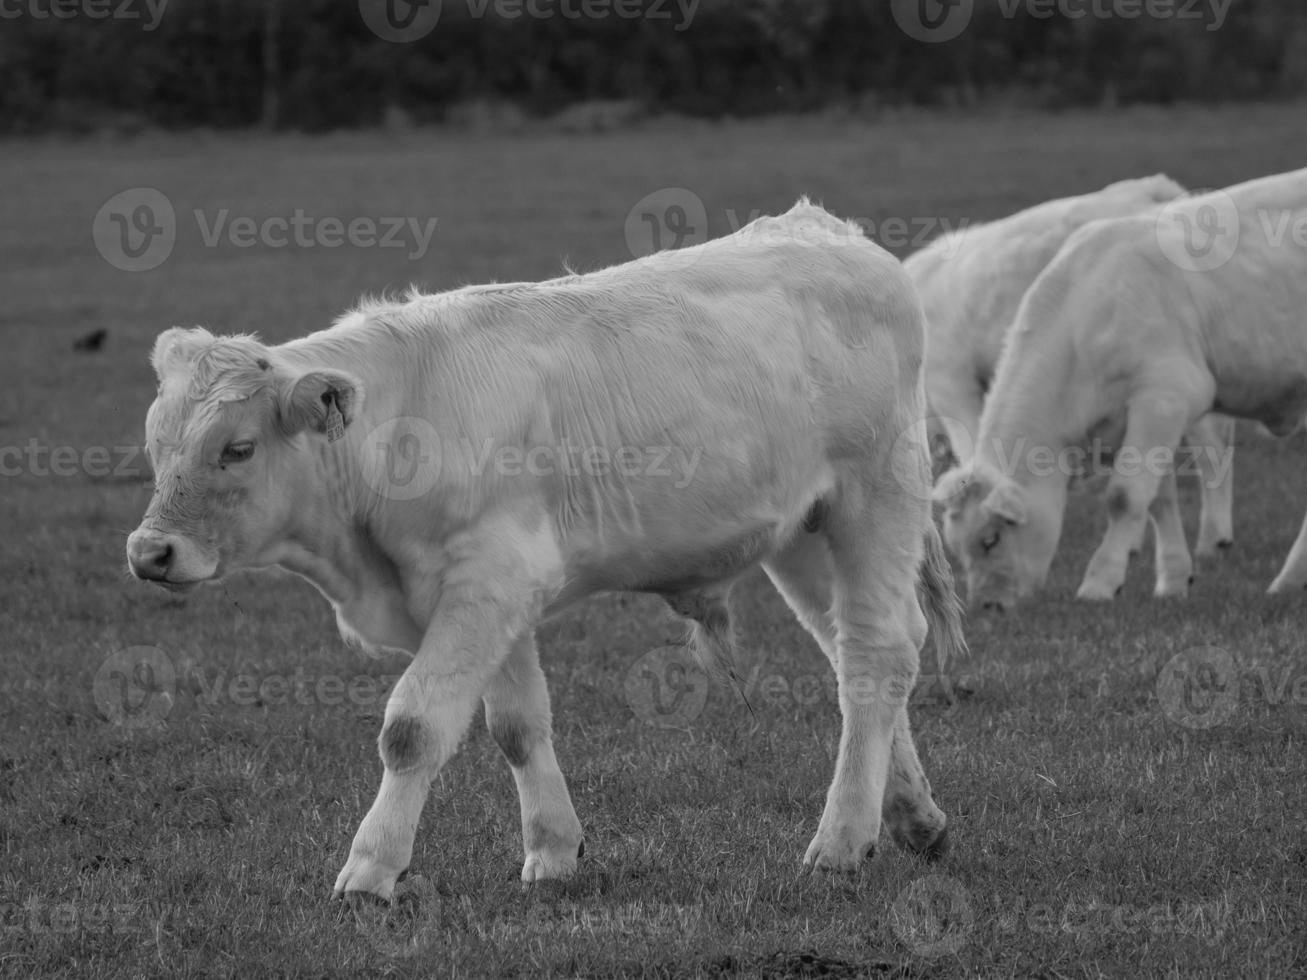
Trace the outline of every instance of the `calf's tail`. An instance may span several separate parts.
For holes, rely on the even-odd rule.
[[[934,639],[939,673],[946,676],[954,660],[967,654],[968,647],[963,628],[963,606],[956,593],[951,568],[937,528],[931,519],[925,537],[925,555],[918,574],[917,593]]]

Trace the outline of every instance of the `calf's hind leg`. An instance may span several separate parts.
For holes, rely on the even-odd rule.
[[[483,697],[487,727],[508,762],[518,789],[525,857],[521,878],[526,882],[571,876],[583,849],[582,830],[553,750],[549,696],[533,635],[528,630],[515,641],[506,661],[490,682]]]
[[[861,483],[847,485],[831,504],[820,544],[804,537],[766,563],[767,572],[830,657],[833,648],[843,726],[835,771],[819,826],[803,860],[806,865],[835,870],[853,870],[873,850],[879,836],[882,808],[897,841],[926,852],[943,836],[945,819],[933,802],[912,743],[905,709],[918,671],[918,657],[927,626],[916,599],[915,580],[922,553],[921,531],[929,517],[927,503],[897,487],[879,486],[874,500]],[[821,573],[829,576],[830,615],[822,607],[822,592],[813,582]]]
[[[929,783],[920,764],[911,735],[906,704],[895,716],[888,776],[881,808],[882,817],[895,841],[904,848],[931,858],[942,856],[946,848],[946,817],[933,800]],[[786,549],[763,564],[765,570],[800,622],[812,635],[839,676],[837,635],[832,614],[832,555],[824,537],[814,534],[800,534]]]

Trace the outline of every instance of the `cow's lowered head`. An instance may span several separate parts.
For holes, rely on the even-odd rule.
[[[969,602],[972,606],[1002,612],[1040,587],[1045,580],[1059,541],[1066,491],[1065,481],[1045,481],[1025,487],[1010,477],[980,463],[948,471],[939,478],[932,497],[944,506],[943,534],[948,547],[960,559],[966,575]]]
[[[216,337],[201,328],[171,328],[160,335],[151,354],[160,387],[146,418],[145,446],[155,474],[154,493],[140,526],[127,539],[127,560],[134,576],[170,587],[183,587],[218,577],[238,568],[274,563],[277,556],[271,552],[305,497],[299,484],[312,473],[301,462],[315,444],[337,438],[357,415],[362,401],[362,384],[346,373],[328,369],[296,370],[256,339],[246,336]]]

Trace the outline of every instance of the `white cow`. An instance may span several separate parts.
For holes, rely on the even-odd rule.
[[[701,246],[550,282],[486,286],[365,306],[325,331],[280,346],[174,328],[160,335],[152,355],[161,390],[146,419],[146,437],[157,471],[155,496],[126,550],[138,577],[179,589],[245,567],[280,565],[308,578],[333,603],[342,632],[366,644],[416,655],[390,696],[379,741],[385,776],[334,889],[389,897],[406,866],[429,785],[462,740],[479,698],[519,788],[527,882],[573,873],[583,833],[552,749],[549,702],[533,636],[537,622],[604,589],[654,592],[695,625],[696,646],[707,661],[729,659],[728,593],[734,580],[760,562],[837,670],[844,727],[832,786],[805,864],[851,870],[873,849],[883,818],[897,842],[927,856],[943,853],[946,827],[913,748],[906,707],[927,625],[914,586],[920,589],[943,657],[962,648],[959,609],[930,511],[928,454],[921,434],[923,325],[919,299],[898,262],[845,223],[802,201],[792,210]]]
[[[973,463],[946,475],[936,487],[936,498],[946,503],[945,536],[966,567],[969,587],[981,602],[1003,608],[1042,584],[1058,543],[1066,495],[1066,467],[1055,461],[1075,454],[1093,436],[1118,449],[1107,495],[1110,526],[1087,570],[1077,595],[1087,599],[1111,599],[1124,582],[1128,551],[1171,468],[1172,455],[1184,431],[1209,410],[1262,422],[1275,433],[1288,432],[1303,419],[1307,404],[1307,169],[1177,201],[1154,214],[1094,222],[1075,234],[1025,296],[981,418]],[[1307,535],[1304,529],[1271,591],[1307,584]]]
[[[970,226],[942,235],[904,261],[922,296],[927,318],[925,385],[932,418],[944,430],[959,466],[970,464],[986,391],[990,389],[1006,336],[1026,291],[1075,231],[1091,221],[1140,214],[1185,195],[1184,188],[1163,174],[1114,183],[1096,192],[1046,202],[997,221]],[[1188,549],[1178,512],[1174,480],[1166,479],[1159,492],[1165,496],[1164,521],[1154,521],[1158,560],[1157,595],[1185,594],[1189,583]],[[1202,506],[1196,552],[1207,557],[1232,544],[1232,479],[1227,468],[1222,474],[1207,466],[1201,471]],[[1235,422],[1219,416],[1204,416],[1185,434],[1198,462],[1231,459]]]

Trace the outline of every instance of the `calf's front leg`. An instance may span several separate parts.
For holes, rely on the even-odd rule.
[[[1307,587],[1307,519],[1306,517],[1297,538],[1281,570],[1268,590],[1272,594],[1286,592]]]
[[[528,633],[540,611],[541,598],[557,566],[541,557],[552,549],[542,546],[532,553],[495,550],[445,568],[439,599],[417,655],[395,686],[387,705],[379,745],[384,768],[380,791],[356,833],[347,862],[337,878],[333,893],[367,892],[389,901],[399,875],[409,866],[418,820],[433,779],[454,753],[469,725],[478,701],[509,656],[511,640]],[[529,546],[531,537],[522,531],[516,537]]]
[[[521,877],[524,882],[567,877],[573,873],[583,850],[582,830],[553,750],[549,697],[533,636],[530,630],[517,638],[506,661],[487,687],[484,698],[487,727],[510,766],[519,794],[525,860]]]
[[[1107,531],[1090,561],[1077,595],[1080,599],[1100,600],[1112,599],[1124,583],[1131,546],[1138,538],[1163,481],[1173,478],[1172,461],[1188,419],[1187,404],[1180,396],[1155,390],[1132,400],[1127,412],[1127,425],[1122,447],[1117,454],[1106,495],[1109,523]],[[1154,451],[1159,448],[1167,450],[1167,458],[1162,461]],[[1162,555],[1163,542],[1159,541],[1159,559]]]

